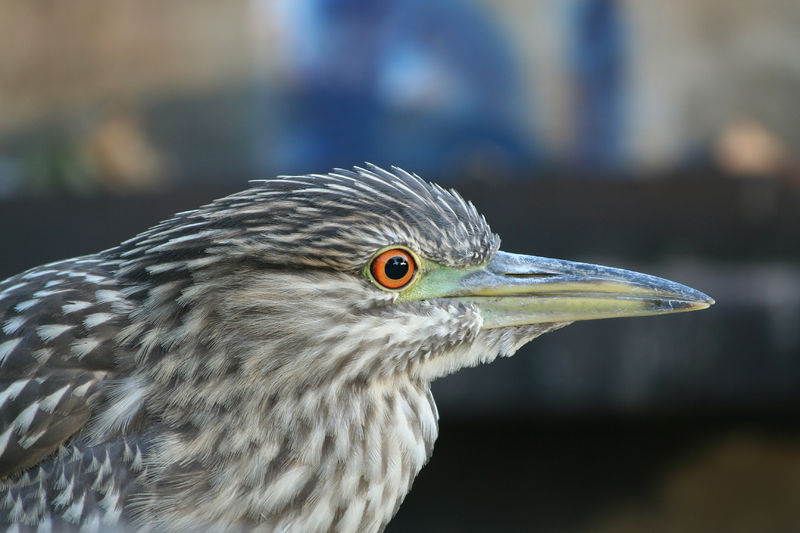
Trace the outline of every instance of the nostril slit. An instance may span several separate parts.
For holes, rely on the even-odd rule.
[[[558,276],[558,274],[552,273],[547,273],[541,272],[539,273],[505,273],[503,276],[513,278],[532,279],[539,278],[549,278]]]

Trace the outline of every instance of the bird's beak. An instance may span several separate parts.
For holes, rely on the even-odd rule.
[[[712,298],[692,288],[664,279],[636,272],[596,265],[554,259],[497,252],[483,268],[467,272],[455,279],[451,277],[446,297],[476,305],[482,314],[484,329],[541,323],[566,322],[594,319],[662,314],[704,309],[715,303]]]

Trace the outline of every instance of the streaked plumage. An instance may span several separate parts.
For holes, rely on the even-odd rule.
[[[363,272],[377,249],[399,244],[418,254],[434,272],[476,272],[497,255],[499,240],[473,206],[458,196],[403,171],[372,168],[326,174],[272,179],[193,211],[181,213],[117,247],[93,255],[38,267],[0,283],[0,470],[0,521],[40,530],[70,528],[184,530],[205,529],[284,531],[380,531],[392,517],[434,447],[438,417],[429,386],[431,380],[461,368],[513,353],[521,345],[567,321],[527,323],[487,329],[488,316],[478,303],[443,293],[419,298],[379,289]],[[668,302],[678,310],[695,296]]]

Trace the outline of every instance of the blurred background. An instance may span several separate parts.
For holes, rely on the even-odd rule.
[[[580,323],[536,340],[514,357],[462,372],[434,385],[442,419],[436,452],[388,531],[594,531],[794,531],[800,527],[800,70],[800,4],[791,0],[378,0],[77,0],[0,1],[0,277],[38,264],[110,247],[166,217],[245,187],[248,179],[320,171],[367,162],[397,165],[459,190],[485,214],[508,251],[603,263],[665,276],[715,296],[718,305],[698,314]]]

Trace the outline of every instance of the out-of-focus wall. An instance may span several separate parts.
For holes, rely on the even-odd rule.
[[[717,142],[730,129],[739,129],[752,122],[760,124],[789,147],[800,147],[800,69],[800,4],[791,0],[767,0],[756,2],[744,0],[675,0],[670,2],[627,0],[625,5],[631,14],[635,38],[633,78],[633,138],[643,161],[654,164],[664,164],[707,144]]]
[[[404,165],[445,178],[472,167],[495,175],[539,165],[576,166],[589,175],[630,174],[716,164],[733,173],[771,175],[797,171],[800,133],[800,4],[790,0],[703,0],[486,0],[386,1],[379,4],[317,0],[75,1],[0,2],[0,196],[38,178],[41,189],[78,181],[82,175],[111,176],[112,184],[152,183],[156,174],[189,177],[235,173],[253,175],[313,170],[370,160]]]
[[[629,153],[633,163],[651,168],[667,166],[700,156],[702,151],[717,144],[728,130],[759,124],[788,149],[800,147],[800,46],[800,4],[791,0],[767,0],[756,2],[744,0],[670,0],[623,0],[619,2],[624,20],[623,31],[628,33],[626,56],[628,63],[627,107]],[[537,102],[529,119],[540,137],[554,153],[564,153],[570,140],[574,96],[568,60],[571,37],[569,28],[574,12],[586,0],[487,0],[507,30],[523,64],[528,93]]]
[[[81,0],[65,2],[46,0],[0,2],[0,135],[58,116],[97,105],[162,98],[165,93],[183,93],[245,82],[252,77],[254,47],[247,0],[172,0],[165,2],[158,0]]]

